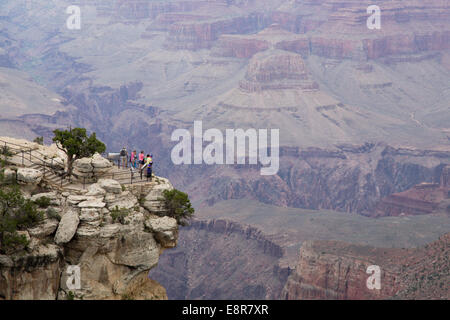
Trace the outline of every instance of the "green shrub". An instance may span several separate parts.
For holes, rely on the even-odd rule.
[[[123,293],[125,294],[122,294],[121,299],[122,300],[134,300],[131,294],[127,293]]]
[[[128,215],[129,214],[129,210],[124,208],[119,209],[117,205],[115,208],[111,210],[111,216],[114,222],[118,221],[119,222],[122,224],[125,224],[125,219]]]
[[[59,221],[61,220],[61,216],[60,215],[57,211],[56,209],[49,207],[48,209],[47,207],[46,213],[48,218],[51,219],[57,219]]]
[[[41,135],[40,137],[36,137],[33,141],[35,143],[40,144],[38,145],[43,145],[44,141],[44,139]]]
[[[74,300],[75,298],[75,294],[71,291],[70,290],[67,294],[67,295],[66,299],[69,300]]]
[[[41,208],[46,208],[50,206],[51,200],[50,198],[44,196],[35,200],[35,201],[33,202]]]
[[[171,190],[163,190],[163,198],[159,200],[164,202],[165,207],[168,213],[168,216],[172,217],[176,219],[178,224],[184,226],[188,225],[188,221],[193,215],[195,211],[191,204],[191,203],[187,194],[176,189]]]
[[[43,213],[38,211],[35,203],[28,199],[24,198],[18,186],[2,186],[0,189],[0,253],[11,253],[21,249],[27,246],[28,242],[24,236],[17,233],[18,230],[30,228],[43,219]]]
[[[9,147],[4,145],[0,149],[0,154],[6,157],[10,157],[14,155],[13,154],[10,149]]]

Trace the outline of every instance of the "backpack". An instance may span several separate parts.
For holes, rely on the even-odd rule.
[[[126,157],[126,152],[123,148],[120,153],[120,156],[124,157],[125,155]]]

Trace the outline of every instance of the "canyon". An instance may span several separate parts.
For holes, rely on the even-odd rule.
[[[48,144],[55,128],[80,126],[96,132],[112,153],[123,147],[150,150],[155,156],[154,172],[168,178],[174,186],[188,193],[199,211],[198,222],[180,230],[179,247],[162,254],[160,266],[173,270],[172,274],[154,268],[171,298],[230,298],[234,296],[258,298],[378,298],[374,296],[327,288],[321,281],[329,278],[302,278],[295,270],[331,270],[328,264],[348,252],[347,266],[360,260],[358,245],[386,248],[408,248],[404,257],[423,254],[423,248],[448,232],[448,179],[445,173],[450,163],[449,133],[450,69],[450,7],[447,0],[428,0],[381,1],[381,30],[369,30],[366,25],[367,5],[356,0],[306,0],[284,1],[231,0],[137,1],[84,0],[26,4],[25,0],[3,1],[0,10],[0,134],[31,139],[41,135]],[[260,176],[260,165],[173,165],[170,154],[175,143],[169,139],[175,129],[193,130],[192,123],[203,120],[204,129],[266,128],[280,129],[280,167],[276,176]],[[67,29],[65,9],[69,5],[81,6],[82,28],[76,31]],[[328,250],[320,265],[307,260],[322,250],[323,244],[308,244],[307,240],[334,241],[328,244],[340,249],[334,253]],[[315,213],[321,222],[313,225],[318,234],[304,229],[300,223],[291,228],[283,214],[291,214],[307,224]],[[417,297],[400,284],[397,289],[377,297]],[[197,238],[212,244],[199,252],[190,244]],[[352,226],[334,234],[327,224],[341,225],[336,220]],[[392,220],[405,226],[398,236],[388,227]],[[265,243],[279,247],[283,254],[265,251]],[[396,275],[400,264],[389,264],[389,272]],[[442,298],[443,293],[438,290],[426,297]],[[381,251],[374,250],[370,260],[375,262]],[[227,285],[216,267],[231,279]],[[202,277],[207,273],[215,274],[218,280]],[[273,211],[273,217],[264,218],[266,210]],[[359,237],[350,234],[356,231],[366,235]],[[305,241],[304,256],[298,253]],[[363,231],[366,227],[380,237]],[[277,230],[265,224],[278,224]],[[227,250],[228,245],[241,254]],[[245,257],[253,257],[254,265]]]

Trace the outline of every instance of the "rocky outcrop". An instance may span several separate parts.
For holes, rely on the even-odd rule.
[[[448,260],[450,234],[446,234],[437,241],[424,247],[416,249],[385,249],[353,245],[332,241],[317,241],[304,243],[300,250],[300,258],[295,270],[289,278],[282,292],[282,299],[379,299],[401,298],[416,299],[449,299],[449,293],[445,285],[449,281]],[[366,274],[367,268],[372,265],[380,266],[381,289],[368,289],[367,280],[371,274]]]
[[[35,201],[47,199],[48,208],[40,208],[44,218],[41,222],[25,231],[20,231],[30,243],[23,251],[0,256],[0,299],[64,299],[74,297],[78,299],[162,299],[167,298],[164,288],[155,281],[148,279],[148,271],[158,264],[160,254],[164,249],[176,247],[178,237],[178,225],[175,219],[165,216],[166,211],[161,199],[163,191],[173,188],[168,180],[156,176],[154,181],[141,184],[137,194],[135,185],[128,190],[115,180],[109,179],[99,179],[97,183],[82,188],[75,185],[63,190],[49,190],[31,195],[30,200]],[[70,265],[80,267],[81,288],[72,288],[68,280],[70,276],[67,272]],[[18,176],[29,184],[38,183],[26,169],[18,168]],[[80,162],[77,167],[82,168],[90,166],[94,169],[99,167],[95,158],[89,162]],[[148,196],[146,207],[140,205],[140,200]]]
[[[64,244],[70,241],[76,233],[80,219],[79,218],[79,213],[74,210],[70,210],[65,212],[58,226],[54,240],[56,244]]]
[[[19,168],[17,171],[17,182],[20,184],[28,184],[35,185],[39,184],[42,180],[43,176],[43,173],[39,170],[28,168]]]
[[[154,217],[146,220],[145,225],[150,231],[155,233],[155,235],[159,242],[163,244],[165,248],[175,247],[178,236],[177,229],[177,221],[173,218],[167,217],[157,218],[159,217]]]
[[[378,204],[374,213],[370,215],[374,217],[387,216],[412,215],[429,214],[434,212],[439,209],[443,209],[450,213],[447,208],[450,203],[450,187],[448,184],[449,170],[449,166],[443,166],[440,183],[421,183],[408,190],[390,195],[382,199]]]
[[[161,202],[160,200],[163,195],[164,190],[171,190],[174,188],[171,184],[167,179],[163,179],[160,183],[151,190],[144,198],[143,206],[148,210],[154,212],[158,212],[163,211],[164,213],[164,207]]]
[[[248,67],[245,79],[240,82],[240,89],[245,91],[252,92],[268,90],[295,89],[295,88],[304,89],[318,89],[318,84],[308,79],[308,73],[304,64],[303,60],[300,55],[283,51],[269,51],[262,53],[256,54],[251,60]]]
[[[165,46],[167,49],[176,50],[184,49],[191,50],[196,50],[204,48],[211,48],[214,42],[222,34],[227,34],[248,33],[257,31],[260,27],[260,17],[257,15],[248,15],[250,16],[234,17],[226,19],[214,19],[213,21],[199,22],[177,22],[170,27],[168,38]]]
[[[92,156],[93,157],[79,159],[74,161],[73,166],[73,173],[78,179],[86,181],[86,179],[89,181],[94,181],[98,178],[111,171],[113,164],[109,161],[97,153]]]

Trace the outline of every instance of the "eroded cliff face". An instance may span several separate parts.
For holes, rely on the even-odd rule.
[[[167,179],[155,177],[153,181],[124,187],[117,180],[100,178],[96,183],[88,184],[85,188],[79,184],[69,184],[62,189],[47,183],[44,175],[37,169],[24,169],[12,167],[6,169],[7,177],[22,176],[26,178],[20,181],[25,196],[34,201],[45,198],[50,200],[46,209],[38,209],[43,212],[44,219],[32,228],[20,232],[28,239],[29,244],[24,250],[14,253],[0,255],[0,298],[13,300],[24,299],[118,299],[167,299],[165,289],[155,281],[148,278],[148,271],[157,265],[162,252],[166,249],[175,247],[178,239],[178,225],[176,220],[165,215],[166,210],[161,200],[163,191],[174,189]],[[68,273],[70,265],[80,267],[80,288],[72,288],[68,280],[73,279],[72,273]],[[85,164],[92,163],[93,159],[86,159]],[[84,167],[79,164],[77,168]]]
[[[299,261],[295,270],[289,278],[283,290],[281,297],[285,299],[387,299],[395,298],[422,299],[449,299],[448,287],[449,275],[449,243],[450,235],[446,234],[437,241],[419,249],[385,249],[354,245],[333,241],[313,241],[304,243],[300,251]],[[370,275],[365,272],[370,265],[379,265],[381,272],[381,289],[369,289],[366,282]]]
[[[166,288],[169,299],[277,299],[290,272],[289,268],[280,266],[279,261],[283,254],[284,250],[265,235],[255,228],[226,220],[213,220],[205,221],[200,220],[192,222],[188,228],[181,229],[179,243],[176,249],[165,252],[161,257],[161,268],[156,268],[150,272],[150,277],[156,280]]]
[[[188,183],[190,179],[199,179],[203,181],[201,189],[193,184],[187,187],[197,200],[202,199],[208,204],[214,204],[221,200],[251,198],[265,203],[283,206],[313,209],[334,209],[340,211],[355,212],[370,216],[381,199],[397,192],[404,191],[422,182],[439,182],[443,168],[450,160],[450,153],[444,152],[396,148],[380,144],[367,144],[363,145],[344,145],[334,149],[306,148],[281,148],[280,169],[277,175],[263,178],[256,167],[247,168],[236,166],[232,170],[238,174],[230,176],[230,169],[222,170],[204,166],[197,168],[193,167],[188,176],[184,177]]]
[[[450,215],[450,189],[448,182],[450,175],[450,166],[443,166],[441,177],[439,182],[431,183],[423,183],[416,185],[412,188],[399,193],[395,193],[384,198],[378,203],[374,211],[371,215],[376,217],[383,216],[388,216],[429,214],[438,210],[443,211]]]

